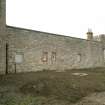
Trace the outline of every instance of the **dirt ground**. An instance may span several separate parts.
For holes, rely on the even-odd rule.
[[[105,103],[105,69],[103,68],[94,68],[96,69],[92,69],[72,70],[67,70],[64,72],[58,72],[45,70],[41,72],[22,73],[16,74],[0,75],[0,105],[104,105]]]
[[[99,93],[94,93],[88,96],[84,97],[81,101],[76,103],[75,105],[105,105],[105,92],[101,92]]]

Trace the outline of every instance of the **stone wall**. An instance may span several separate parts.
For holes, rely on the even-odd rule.
[[[58,35],[36,31],[23,29],[20,28],[10,27],[8,25],[7,29],[8,33],[7,35],[9,47],[9,59],[8,57],[9,63],[9,72],[13,72],[11,73],[18,72],[37,71],[48,69],[46,70],[56,70],[60,71],[70,69],[77,68],[83,68],[100,67],[105,66],[104,63],[104,57],[102,45],[101,43],[96,41],[92,41],[76,38]]]
[[[0,0],[0,73],[4,74],[5,72],[6,67],[5,69],[6,65],[6,56],[5,52],[6,54],[5,49],[5,36],[6,38],[5,28],[6,18],[5,20],[6,15],[5,17],[6,11],[5,13],[6,8],[5,4],[5,0]]]
[[[5,0],[0,0],[0,33],[1,31],[0,37],[1,35],[1,33],[2,35],[6,24],[6,5]]]
[[[0,74],[5,74],[6,68],[6,51],[5,40],[4,42],[5,39],[1,37],[0,38]]]
[[[6,26],[6,4],[5,0],[0,0],[0,75],[2,72],[2,74],[6,73],[6,70],[8,70],[8,73],[23,72],[37,71],[46,70],[55,70],[60,71],[74,69],[84,68],[103,67],[105,66],[105,37],[101,37],[102,40],[100,42],[98,41],[87,40],[76,38],[64,36],[48,33],[30,30],[18,28],[14,27]],[[8,48],[6,50],[6,44]]]

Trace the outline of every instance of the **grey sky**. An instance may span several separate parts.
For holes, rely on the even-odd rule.
[[[53,33],[61,34],[69,36],[84,38],[86,37],[86,33],[88,29],[88,28],[92,28],[93,32],[95,35],[105,33],[105,11],[104,13],[105,7],[105,0],[7,0],[7,23],[8,25],[20,27],[32,29],[42,31]]]

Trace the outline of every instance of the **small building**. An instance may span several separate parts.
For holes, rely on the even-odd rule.
[[[25,72],[37,71],[48,70],[55,70],[60,71],[74,69],[88,68],[105,67],[105,35],[101,35],[97,37],[93,37],[93,32],[89,29],[87,33],[87,39],[82,39],[73,37],[65,36],[49,33],[32,30],[15,27],[9,26],[6,25],[6,1],[4,0],[0,0],[0,74],[14,73]]]

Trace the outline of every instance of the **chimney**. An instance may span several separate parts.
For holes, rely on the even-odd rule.
[[[93,34],[92,29],[88,29],[87,36],[87,40],[93,40]]]
[[[100,34],[99,37],[101,42],[105,42],[105,34]]]

